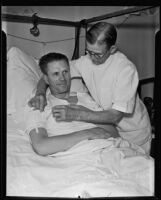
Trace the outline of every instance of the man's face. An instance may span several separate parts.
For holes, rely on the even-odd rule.
[[[108,50],[106,46],[107,45],[99,45],[98,43],[92,44],[91,44],[87,42],[86,52],[89,56],[92,61],[95,65],[99,65],[104,63],[106,61],[110,54],[110,49]]]
[[[48,63],[47,68],[47,74],[46,78],[48,82],[49,86],[55,95],[58,94],[66,93],[70,91],[71,81],[70,70],[69,66],[66,61],[62,60],[58,61],[55,61]]]

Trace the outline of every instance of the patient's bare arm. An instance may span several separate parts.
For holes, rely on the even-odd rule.
[[[40,94],[46,95],[46,91],[48,87],[48,84],[43,80],[45,79],[41,78],[38,83],[37,85],[37,89],[36,93],[37,95]]]
[[[42,128],[38,128],[38,132],[37,134],[35,129],[33,129],[31,130],[29,134],[30,134],[32,144],[34,151],[40,155],[44,156],[56,153],[57,152],[65,151],[81,141],[85,140],[102,139],[108,139],[110,136],[110,134],[102,128],[96,127],[97,128],[93,128],[80,131],[69,134],[56,136],[48,137],[46,129]]]

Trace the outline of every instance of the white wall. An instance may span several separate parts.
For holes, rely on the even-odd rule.
[[[32,25],[28,24],[18,23],[7,22],[7,24],[5,32],[7,32],[7,43],[7,49],[11,49],[9,47],[16,46],[20,48],[33,56],[37,58],[39,58],[44,54],[50,51],[55,51],[65,53],[68,57],[70,59],[73,53],[74,45],[75,40],[73,39],[65,41],[62,41],[58,42],[58,40],[63,40],[69,38],[74,38],[75,36],[75,29],[71,27],[71,28],[66,27],[52,26],[39,25],[38,27],[40,31],[40,36],[38,37],[34,37],[34,36],[30,34],[30,28],[32,28]],[[9,35],[12,35],[20,37],[22,38],[17,38]],[[24,38],[28,40],[20,39]],[[4,22],[3,24],[2,28],[3,26],[4,28]]]
[[[159,27],[159,11],[154,15],[148,15],[145,12],[140,15],[126,15],[109,19],[105,21],[115,24],[115,25],[122,24],[118,29],[118,37],[117,44],[120,49],[135,63],[138,70],[140,79],[146,78],[153,77],[155,72],[155,62],[154,58],[155,52],[155,32]],[[71,59],[74,50],[75,38],[75,29],[70,27],[55,26],[39,25],[40,35],[39,37],[35,37],[31,35],[29,30],[32,26],[32,24],[27,24],[6,22],[2,22],[2,29],[9,34],[41,42],[42,43],[37,43],[33,41],[18,39],[8,35],[7,38],[7,46],[8,50],[11,46],[16,46],[20,48],[35,57],[40,58],[44,54],[51,51],[55,51],[64,53]],[[109,6],[55,6],[51,7],[43,6],[10,6],[2,8],[2,13],[9,13],[21,15],[25,15],[32,16],[32,14],[36,12],[39,17],[50,18],[71,21],[78,21],[82,19],[86,19],[94,17],[113,12],[124,8],[123,7]],[[84,29],[81,30],[80,49],[80,55],[84,55],[85,41],[85,33]],[[153,96],[153,85],[147,85],[144,90],[143,96]],[[61,41],[59,40],[70,39],[65,41]],[[45,43],[50,42],[52,43]]]
[[[19,39],[12,36],[7,35],[7,49],[13,46],[17,46],[18,47],[37,58],[41,57],[41,55],[50,51],[56,51],[64,53],[71,59],[73,54],[75,42],[75,28],[70,27],[56,26],[38,25],[40,32],[40,37],[35,37],[30,34],[30,28],[32,28],[32,24],[28,24],[8,22],[2,22],[2,28],[6,33],[28,39],[28,40]],[[40,17],[45,18],[56,19],[70,21],[80,21],[81,19],[85,19],[90,18],[94,16],[98,16],[114,10],[119,9],[119,7],[99,6],[96,7],[94,6],[49,6],[8,6],[2,6],[2,13],[6,13],[18,15],[32,16],[35,12]],[[81,30],[81,35],[82,37],[80,43],[80,51],[83,55],[85,45],[84,34],[85,36],[84,30]],[[29,41],[29,40],[35,40],[44,43],[37,43],[33,41]],[[59,40],[71,39],[70,40],[62,41]],[[51,42],[53,41],[60,41],[58,42]],[[45,43],[50,42],[52,43]]]
[[[158,27],[158,23],[154,20],[154,16],[150,16],[144,15],[142,16],[134,16],[130,18],[127,21],[127,25],[126,27],[122,26],[123,27],[118,30],[119,31],[118,42],[119,47],[129,58],[131,60],[134,62],[137,68],[139,74],[139,78],[142,79],[153,77],[155,76],[155,35],[156,27]],[[142,92],[143,97],[148,96],[153,97],[153,88],[154,84],[146,84],[142,89],[143,94]]]

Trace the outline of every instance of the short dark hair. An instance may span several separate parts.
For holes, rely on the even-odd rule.
[[[42,72],[43,73],[47,75],[47,64],[54,61],[59,61],[64,60],[69,66],[69,61],[66,55],[60,53],[52,52],[53,53],[49,53],[41,57],[39,61],[39,65]]]
[[[114,25],[106,22],[99,22],[95,24],[87,31],[86,39],[88,43],[89,42],[91,44],[95,44],[97,41],[99,44],[103,44],[105,43],[109,49],[112,45],[116,44],[115,43],[117,38],[117,33],[116,29]]]

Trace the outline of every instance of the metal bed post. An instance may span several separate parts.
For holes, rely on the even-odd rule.
[[[75,45],[74,52],[72,58],[72,60],[75,59],[79,58],[79,43],[81,28],[85,26],[86,26],[86,20],[82,20],[79,22],[79,26],[75,28],[76,35],[75,38],[76,38],[75,41]]]
[[[76,27],[75,28],[75,45],[73,54],[72,59],[72,60],[75,59],[79,58],[79,40],[80,28]]]
[[[79,22],[66,21],[62,20],[52,19],[46,18],[42,18],[37,16],[37,18],[38,24],[53,25],[60,26],[75,27],[79,26]],[[33,17],[25,16],[18,15],[6,14],[2,14],[2,21],[14,22],[25,23],[33,23]]]
[[[116,17],[128,14],[134,13],[140,11],[146,10],[151,8],[158,7],[156,6],[135,6],[135,7],[123,10],[118,11],[111,13],[110,13],[103,15],[91,18],[86,20],[86,23],[90,23],[103,20],[108,19],[114,17]]]

